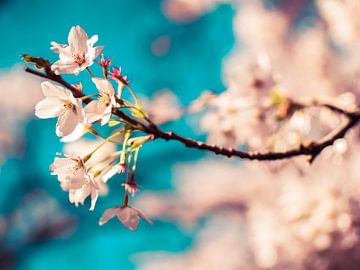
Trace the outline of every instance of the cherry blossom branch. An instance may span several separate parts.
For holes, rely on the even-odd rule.
[[[348,111],[332,104],[317,102],[319,101],[313,101],[306,104],[294,102],[292,105],[296,106],[298,110],[314,106],[324,107],[336,113],[343,115],[346,119],[346,123],[333,131],[319,140],[310,142],[305,144],[302,144],[297,148],[281,152],[250,152],[242,151],[230,148],[226,148],[215,145],[208,144],[188,138],[186,138],[173,132],[165,132],[161,130],[153,123],[147,124],[140,120],[132,117],[117,108],[113,108],[113,114],[138,129],[148,134],[153,136],[153,139],[162,139],[168,141],[174,140],[179,142],[186,146],[186,147],[209,151],[217,155],[220,155],[228,157],[236,157],[249,160],[270,161],[286,159],[299,156],[308,156],[310,162],[313,162],[318,155],[327,147],[330,146],[338,139],[344,138],[348,131],[357,125],[360,120],[360,111]],[[25,71],[34,75],[54,81],[64,86],[73,92],[74,96],[80,98],[84,97],[83,93],[73,86],[65,81],[61,76],[46,71],[42,73],[27,67],[26,66]],[[83,102],[89,103],[92,98],[85,98]]]

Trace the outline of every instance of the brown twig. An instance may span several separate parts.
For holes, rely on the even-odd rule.
[[[138,129],[146,133],[154,136],[154,139],[158,138],[168,141],[174,140],[183,144],[187,147],[192,148],[209,151],[218,155],[222,155],[228,157],[236,157],[249,160],[270,161],[285,159],[287,159],[298,156],[309,156],[312,163],[316,157],[328,146],[332,145],[337,139],[344,138],[348,131],[359,123],[360,119],[360,111],[347,111],[341,108],[331,104],[313,102],[310,104],[296,104],[301,107],[312,106],[318,106],[325,107],[335,112],[344,116],[348,120],[345,124],[332,132],[318,141],[311,142],[305,145],[301,144],[299,148],[289,150],[281,152],[249,152],[237,150],[229,148],[225,148],[215,145],[211,145],[181,136],[173,132],[164,132],[154,125],[149,125],[138,119],[130,116],[115,107],[112,113]],[[72,91],[75,97],[79,98],[84,96],[84,94],[66,81],[60,76],[47,72],[45,74],[26,67],[25,71],[40,77],[54,81],[62,85]],[[83,101],[88,104],[92,98],[88,98]]]

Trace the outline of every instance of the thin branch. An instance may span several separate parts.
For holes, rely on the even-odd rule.
[[[311,142],[305,145],[301,144],[298,148],[280,152],[247,152],[208,144],[188,138],[183,137],[173,132],[164,132],[154,125],[149,125],[138,119],[129,116],[121,110],[114,108],[112,113],[145,133],[152,135],[156,138],[168,141],[174,140],[184,144],[186,147],[209,151],[218,155],[229,157],[236,157],[249,160],[270,161],[286,159],[298,156],[309,156],[312,163],[314,160],[326,147],[331,145],[338,139],[344,138],[348,131],[357,125],[360,120],[360,111],[347,111],[332,104],[313,102],[308,104],[296,104],[302,108],[313,106],[318,106],[327,108],[346,117],[347,120],[345,124],[332,132],[318,141]],[[54,74],[48,73],[45,74],[26,67],[25,71],[40,77],[54,81],[62,85],[72,91],[75,97],[79,98],[84,97],[83,93],[70,84],[64,81],[62,77]],[[84,100],[85,103],[89,103],[92,99],[90,98]]]

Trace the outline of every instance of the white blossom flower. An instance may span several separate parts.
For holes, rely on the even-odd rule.
[[[60,182],[61,186],[64,191],[68,191],[72,189],[80,189],[85,183],[89,179],[89,175],[86,170],[84,162],[79,156],[71,155],[65,155],[63,158],[56,157],[54,161],[50,166],[50,170],[52,171],[51,175],[57,175]]]
[[[41,84],[42,91],[46,98],[42,100],[36,105],[35,111],[35,115],[40,118],[49,118],[58,117],[58,121],[56,125],[56,134],[59,136],[66,136],[70,134],[74,131],[78,124],[84,122],[84,115],[82,105],[82,101],[74,97],[71,91],[63,88],[52,83],[48,81],[46,81]]]
[[[101,119],[101,125],[105,125],[110,120],[112,108],[116,106],[115,91],[111,83],[107,79],[97,78],[92,78],[92,80],[96,86],[99,91],[100,95],[99,99],[91,101],[84,109],[88,123],[92,123],[96,121]]]
[[[139,223],[140,217],[144,219],[150,224],[152,224],[152,222],[143,212],[136,208],[129,206],[116,206],[111,208],[110,208],[105,211],[99,221],[99,225],[103,225],[115,216],[130,230],[135,231],[137,228]]]
[[[63,190],[69,192],[69,201],[77,206],[84,203],[85,199],[89,196],[91,196],[91,202],[90,211],[94,210],[95,204],[99,195],[99,192],[102,192],[101,186],[102,184],[100,179],[95,178],[92,171],[87,169],[85,165],[84,160],[78,156],[74,155],[64,155],[64,158],[55,158],[54,163],[50,166],[50,170],[52,170],[52,175],[57,175],[61,186]]]
[[[71,28],[68,37],[68,41],[69,45],[63,44],[59,44],[55,42],[51,42],[52,47],[51,48],[54,52],[59,54],[59,60],[53,64],[51,68],[57,75],[62,74],[78,74],[79,72],[92,65],[95,58],[97,58],[103,49],[104,46],[93,47],[98,39],[97,35],[92,36],[89,40],[87,33],[79,26],[75,26]]]

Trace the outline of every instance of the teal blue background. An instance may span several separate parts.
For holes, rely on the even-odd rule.
[[[22,0],[12,1],[0,1],[0,26],[1,32],[0,69],[7,69],[20,62],[19,54],[26,53],[47,58],[54,62],[58,56],[50,51],[50,41],[66,43],[69,29],[74,25],[81,25],[90,35],[99,34],[99,45],[105,45],[104,55],[112,56],[114,65],[121,65],[138,93],[149,96],[161,88],[168,88],[175,92],[182,104],[187,104],[204,90],[222,91],[224,86],[221,80],[221,65],[224,57],[235,44],[231,26],[234,13],[230,5],[222,5],[191,23],[176,23],[168,20],[162,13],[159,0],[68,1]],[[76,208],[68,202],[67,194],[62,192],[55,177],[50,176],[48,168],[57,151],[61,151],[62,146],[54,131],[55,120],[41,120],[33,118],[25,127],[25,155],[8,157],[0,169],[0,215],[7,217],[23,204],[23,196],[33,190],[43,190],[57,201],[62,209],[77,219],[77,225],[71,236],[66,238],[56,237],[40,241],[23,242],[22,235],[15,229],[0,240],[0,254],[6,250],[13,258],[12,268],[29,270],[58,269],[135,269],[135,265],[130,257],[137,252],[160,250],[181,252],[191,245],[193,232],[186,232],[168,220],[155,220],[152,226],[141,222],[138,231],[134,233],[127,230],[118,222],[113,221],[99,228],[97,222],[103,211],[108,207],[119,204],[121,192],[117,181],[111,182],[111,190],[109,196],[100,198],[94,212],[88,212],[88,202],[82,207]],[[205,154],[195,150],[186,149],[177,143],[168,143],[157,141],[146,146],[141,153],[138,169],[138,178],[144,190],[164,190],[171,189],[172,167],[179,162],[187,162],[201,158]],[[169,53],[160,57],[152,55],[150,48],[154,38],[168,34],[171,39]],[[178,122],[165,125],[164,129],[175,130],[185,135],[203,139],[203,135],[194,132],[188,123],[190,119],[182,119]],[[79,77],[65,77],[74,83],[84,78],[81,74]],[[1,99],[6,95],[6,89],[0,89]],[[84,83],[85,89],[90,84]]]

